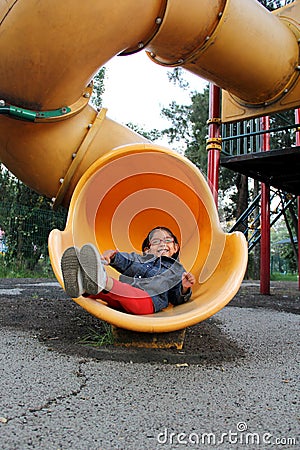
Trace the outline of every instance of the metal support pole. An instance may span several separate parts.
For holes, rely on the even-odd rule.
[[[270,188],[265,183],[261,183],[261,238],[260,261],[260,293],[266,295],[270,295]],[[264,134],[262,137],[262,151],[270,151],[270,134]],[[261,118],[261,125],[263,130],[268,130],[270,127],[270,121],[268,116]]]
[[[298,288],[300,291],[300,197],[299,195],[297,199],[298,209],[298,233],[297,237],[298,247]],[[300,119],[300,110],[299,108],[295,110],[295,119],[296,123],[300,123],[298,121]],[[300,131],[298,127],[296,134],[296,145],[299,146],[300,146]]]
[[[208,183],[212,192],[215,202],[215,203],[218,208],[218,199],[219,177],[220,157],[221,147],[221,129],[220,106],[220,88],[210,82],[209,101],[209,118],[207,122],[208,124],[208,134],[207,147],[208,155],[208,166],[207,173]]]

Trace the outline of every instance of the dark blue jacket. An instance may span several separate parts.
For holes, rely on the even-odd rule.
[[[169,302],[174,305],[178,305],[187,302],[191,296],[190,288],[186,294],[182,295],[182,275],[185,271],[184,267],[180,264],[178,260],[164,256],[158,257],[152,254],[140,255],[136,253],[117,252],[111,261],[110,265],[122,274],[120,276],[120,281],[131,285],[147,292],[153,301],[155,312],[157,312],[168,306]]]

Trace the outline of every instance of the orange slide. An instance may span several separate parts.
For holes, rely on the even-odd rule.
[[[244,236],[240,233],[226,234],[221,230],[216,209],[212,195],[203,176],[188,160],[169,150],[150,144],[132,144],[114,149],[98,160],[87,170],[77,185],[72,197],[66,229],[62,232],[54,229],[50,234],[49,247],[52,264],[57,277],[61,284],[60,260],[62,253],[68,246],[75,245],[80,247],[87,242],[94,242],[101,251],[111,248],[118,248],[127,251],[140,251],[141,244],[150,229],[160,224],[169,227],[179,236],[182,243],[181,260],[186,268],[196,276],[197,283],[193,290],[193,297],[191,302],[152,315],[138,316],[121,313],[91,299],[81,297],[74,300],[95,316],[122,328],[146,332],[164,332],[176,330],[196,323],[207,318],[227,304],[239,288],[243,278],[247,262],[247,246]],[[118,276],[111,268],[111,276]]]
[[[152,144],[144,138],[108,118],[105,109],[97,111],[88,103],[92,89],[91,80],[100,67],[117,54],[127,55],[145,48],[153,62],[168,66],[181,66],[217,84],[228,92],[241,105],[245,104],[256,107],[273,102],[298,89],[298,29],[289,9],[282,11],[282,19],[268,12],[255,0],[237,0],[119,0],[88,2],[77,0],[0,0],[0,159],[17,177],[32,188],[69,208],[68,222],[64,231],[52,230],[49,239],[49,251],[54,272],[61,285],[60,258],[66,246],[94,242],[100,250],[117,247],[125,251],[139,250],[140,242],[150,228],[158,224],[172,228],[182,242],[181,260],[185,267],[195,275],[197,280],[190,303],[149,316],[137,316],[121,313],[93,300],[81,297],[74,300],[92,314],[119,327],[143,332],[165,332],[184,328],[207,318],[225,306],[239,289],[247,264],[247,244],[241,233],[226,234],[222,231],[211,192],[203,176],[187,159],[168,149]],[[262,40],[267,49],[262,53]]]

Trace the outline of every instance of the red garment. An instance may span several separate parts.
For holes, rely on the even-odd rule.
[[[146,292],[140,289],[134,287],[126,283],[123,283],[113,278],[113,286],[110,292],[106,291],[102,292],[96,295],[88,295],[88,298],[96,299],[100,299],[104,301],[111,307],[118,310],[124,311],[131,314],[139,315],[143,315],[150,314],[154,313],[154,307],[152,299]]]

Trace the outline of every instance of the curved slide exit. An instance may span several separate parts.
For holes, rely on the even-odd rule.
[[[141,244],[150,229],[161,224],[172,229],[181,241],[181,260],[185,267],[196,276],[197,282],[193,290],[193,297],[191,302],[152,315],[136,316],[118,312],[94,300],[82,297],[74,300],[94,315],[122,328],[146,332],[164,332],[176,330],[196,323],[207,318],[226,305],[238,290],[243,278],[247,262],[247,246],[244,236],[240,233],[226,234],[221,230],[213,197],[205,180],[198,170],[186,159],[169,150],[149,144],[136,144],[118,148],[99,159],[88,169],[79,182],[72,197],[66,229],[62,232],[53,229],[49,238],[49,247],[51,260],[57,278],[62,285],[60,262],[63,251],[69,246],[75,245],[80,247],[87,242],[95,243],[101,252],[109,248],[141,252]],[[118,275],[113,269],[108,269],[113,277]]]
[[[137,0],[84,2],[77,0],[0,0],[0,159],[18,178],[35,190],[70,208],[66,228],[62,233],[54,229],[49,238],[49,247],[52,265],[58,279],[62,284],[59,263],[62,252],[69,245],[81,245],[88,241],[96,243],[100,250],[113,246],[129,251],[136,248],[149,227],[159,224],[169,226],[179,235],[182,242],[182,262],[198,279],[191,302],[151,316],[137,317],[115,311],[99,303],[84,298],[74,299],[83,307],[96,316],[121,327],[138,331],[159,332],[179,329],[209,317],[228,303],[240,286],[247,265],[247,249],[244,237],[240,233],[228,235],[221,230],[212,195],[202,175],[188,160],[169,150],[156,145],[106,117],[106,110],[95,111],[88,103],[92,88],[90,82],[96,71],[115,55],[125,55],[145,49],[153,61],[164,66],[181,66],[217,84],[243,103],[255,107],[281,98],[298,80],[298,51],[297,24],[287,17],[282,20],[261,7],[256,0],[239,0]]]

